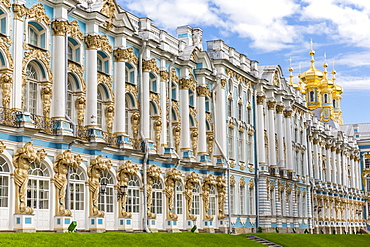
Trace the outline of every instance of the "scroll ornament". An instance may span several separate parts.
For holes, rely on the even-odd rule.
[[[176,181],[181,181],[181,173],[180,171],[173,168],[166,174],[165,179],[165,186],[166,186],[164,191],[167,199],[166,210],[167,208],[167,219],[177,220],[178,219],[178,215],[174,212],[174,205],[175,187]]]

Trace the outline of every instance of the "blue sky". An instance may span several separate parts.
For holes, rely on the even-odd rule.
[[[286,79],[289,75],[288,69],[290,65],[289,59],[292,59],[293,74],[296,81],[299,71],[306,71],[309,67],[309,60],[310,41],[312,38],[314,44],[316,68],[321,69],[324,62],[324,53],[326,53],[327,62],[331,71],[333,61],[337,75],[337,83],[344,88],[342,104],[343,118],[345,124],[370,122],[370,1],[364,0],[185,0],[117,0],[121,7],[141,17],[148,17],[153,20],[153,24],[174,36],[176,32],[176,27],[186,25],[203,28],[203,46],[206,50],[205,40],[223,39],[227,45],[235,48],[237,52],[247,55],[249,59],[259,61],[259,65],[267,65],[278,64],[282,66]]]

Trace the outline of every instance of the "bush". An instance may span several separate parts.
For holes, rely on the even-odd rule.
[[[333,236],[334,235],[336,234],[336,230],[334,228],[332,231]]]
[[[279,233],[279,228],[277,226],[275,229],[276,233]]]
[[[262,233],[263,231],[262,232],[262,227],[258,227],[257,232],[258,233]]]

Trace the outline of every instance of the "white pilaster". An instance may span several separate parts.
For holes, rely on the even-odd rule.
[[[277,164],[279,168],[285,168],[285,164],[284,145],[284,135],[283,116],[283,112],[284,106],[282,105],[277,105],[276,108],[276,113],[277,129],[278,143],[279,147],[278,152],[278,164]]]
[[[54,107],[53,116],[54,118],[63,119],[65,118],[66,110],[66,75],[67,77],[66,70],[66,39],[65,35],[57,35],[53,36],[54,40],[54,44],[53,46],[54,50],[53,57],[53,73],[54,77],[53,88],[53,98]]]
[[[86,91],[86,96],[87,102],[86,106],[87,118],[86,120],[88,127],[97,127],[97,50],[95,49],[89,49],[87,50],[86,51],[86,61],[87,65],[86,72],[86,80],[87,84]]]
[[[258,163],[260,167],[265,167],[266,165],[266,158],[265,147],[264,132],[265,128],[263,111],[263,107],[265,99],[265,95],[258,95],[257,98],[257,124],[256,129],[257,141],[258,159]]]
[[[116,59],[115,66],[115,74],[116,72],[115,79],[115,113],[115,128],[114,132],[118,135],[128,134],[126,133],[125,132],[125,127],[126,123],[125,114],[125,95],[126,91],[125,76],[126,71],[125,70],[126,66],[125,65],[125,61],[117,60]]]
[[[276,162],[276,154],[275,135],[275,125],[274,114],[275,110],[276,102],[272,101],[270,101],[267,103],[268,107],[268,135],[269,143],[268,141],[269,157],[269,165],[270,167],[274,167],[277,165]]]
[[[293,167],[293,163],[292,144],[292,129],[291,118],[292,110],[286,110],[284,111],[285,123],[285,127],[286,145],[287,160],[286,162],[287,170],[293,172],[294,168]]]

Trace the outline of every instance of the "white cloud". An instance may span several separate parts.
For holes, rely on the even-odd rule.
[[[340,77],[338,76],[337,84],[342,86],[344,90],[345,93],[347,89],[348,90],[353,91],[353,90],[357,91],[361,90],[362,91],[370,91],[370,76],[357,77],[353,76],[348,76]]]

